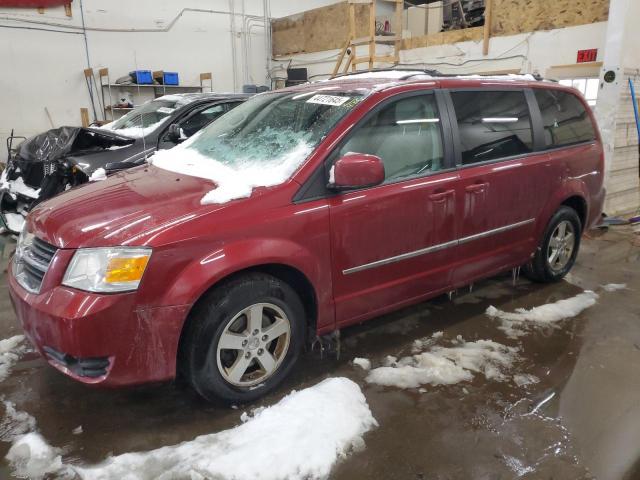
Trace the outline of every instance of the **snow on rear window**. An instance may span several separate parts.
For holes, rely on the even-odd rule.
[[[318,103],[308,102],[316,92],[280,92],[255,97],[220,118],[178,147],[156,153],[151,160],[152,165],[166,170],[212,180],[217,186],[201,199],[201,204],[220,204],[235,199],[249,197],[254,188],[274,186],[285,182],[307,159],[318,144],[344,116],[364,98],[361,92],[332,92],[333,101]]]

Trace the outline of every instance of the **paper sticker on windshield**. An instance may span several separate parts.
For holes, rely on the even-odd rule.
[[[156,110],[160,113],[169,114],[173,113],[175,110],[175,109],[167,107],[161,107]]]
[[[308,100],[306,103],[320,104],[325,105],[336,106],[340,106],[347,102],[351,97],[334,96],[330,95],[316,94]]]

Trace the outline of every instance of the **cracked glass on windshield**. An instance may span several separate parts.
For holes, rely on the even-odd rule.
[[[250,164],[267,166],[272,162],[276,162],[293,151],[302,147],[313,148],[324,138],[344,115],[354,108],[364,97],[362,93],[346,92],[334,92],[323,94],[315,92],[293,92],[266,94],[255,97],[214,122],[194,137],[188,147],[229,167],[236,168],[243,164]]]

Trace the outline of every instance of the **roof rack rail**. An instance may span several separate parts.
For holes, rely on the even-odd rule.
[[[368,73],[383,72],[402,71],[413,72],[406,77],[410,77],[416,75],[424,74],[432,76],[447,76],[436,70],[432,69],[410,68],[403,68],[397,65],[396,67],[378,68],[341,73],[336,75],[331,78],[342,78],[350,76]],[[399,79],[403,79],[403,77]]]
[[[373,72],[385,72],[402,71],[411,72],[405,76],[397,78],[400,80],[406,80],[414,76],[421,75],[428,75],[434,77],[463,77],[467,76],[506,77],[513,75],[529,75],[537,81],[555,81],[553,80],[546,79],[538,73],[528,74],[489,74],[485,75],[481,74],[469,74],[465,75],[461,74],[443,73],[434,69],[404,67],[400,64],[393,67],[371,69],[355,71],[338,74],[332,79],[341,78]]]

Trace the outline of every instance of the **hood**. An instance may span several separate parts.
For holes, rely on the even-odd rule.
[[[62,127],[50,130],[25,140],[20,146],[17,155],[22,161],[33,162],[44,162],[57,160],[68,155],[104,151],[110,148],[124,147],[134,143],[135,139],[121,135],[111,131],[78,127]]]
[[[224,205],[203,206],[199,203],[204,195],[216,187],[213,182],[194,177],[173,173],[149,165],[145,165],[118,173],[102,181],[85,185],[72,189],[37,206],[28,217],[30,230],[46,241],[61,248],[93,247],[123,245],[146,245],[160,233],[173,229],[178,229],[185,223],[199,216],[224,207]]]

